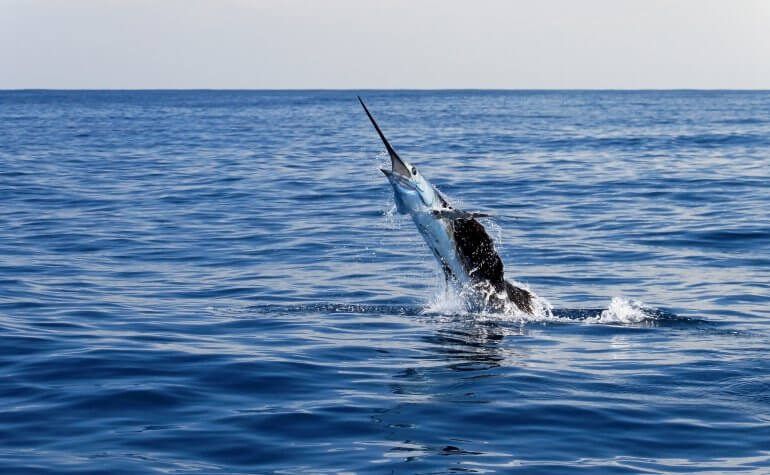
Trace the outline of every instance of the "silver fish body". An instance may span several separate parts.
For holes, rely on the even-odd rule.
[[[384,144],[391,159],[391,170],[382,169],[391,184],[398,212],[404,214],[409,214],[443,271],[448,284],[452,285],[464,296],[469,310],[485,310],[498,311],[510,309],[513,305],[517,311],[533,313],[533,296],[528,290],[515,286],[504,279],[504,270],[502,262],[489,235],[476,218],[486,216],[478,213],[468,213],[454,208],[447,201],[414,166],[400,158],[386,138],[359,96],[361,104]]]

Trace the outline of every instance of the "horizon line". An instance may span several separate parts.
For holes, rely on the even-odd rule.
[[[166,87],[152,88],[79,88],[32,87],[28,88],[0,88],[0,92],[66,91],[188,91],[266,91],[271,92],[314,91],[326,91],[330,92],[341,91],[491,91],[570,91],[659,91],[735,91],[758,92],[769,92],[770,88],[708,88],[686,87],[658,88],[616,88],[612,87],[608,88],[482,88],[476,87],[444,88],[375,88],[371,87],[357,88],[232,88],[192,87],[170,88]]]

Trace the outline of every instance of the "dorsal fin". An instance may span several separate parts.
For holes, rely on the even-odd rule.
[[[473,281],[478,282],[488,281],[497,291],[504,290],[504,269],[503,264],[495,249],[493,242],[482,225],[475,219],[458,218],[452,221],[453,232],[458,254],[465,269]]]

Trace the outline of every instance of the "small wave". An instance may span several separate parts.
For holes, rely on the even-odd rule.
[[[285,314],[326,313],[346,313],[369,314],[398,315],[421,315],[423,307],[419,306],[401,305],[374,305],[342,303],[312,303],[310,304],[286,305],[258,305],[249,307],[250,310],[257,313],[272,314],[278,313]]]
[[[468,309],[466,300],[461,292],[456,292],[449,288],[443,288],[434,294],[421,312],[424,315],[448,315],[470,317],[477,321],[492,321],[526,323],[550,322],[555,323],[574,323],[616,325],[657,325],[665,323],[687,322],[698,321],[692,318],[679,316],[646,305],[640,301],[616,296],[612,298],[607,308],[584,309],[554,309],[548,300],[536,294],[524,284],[514,282],[514,285],[527,289],[533,296],[533,314],[523,312],[514,306],[509,306],[501,311],[494,312],[490,311],[475,312]]]
[[[511,306],[501,311],[474,311],[468,308],[467,303],[463,295],[450,289],[443,288],[433,294],[427,303],[423,305],[356,304],[327,302],[291,305],[258,305],[248,307],[250,311],[260,314],[299,314],[314,313],[333,314],[337,313],[395,315],[416,317],[423,316],[435,316],[468,319],[482,323],[514,323],[518,324],[535,323],[573,323],[612,325],[637,325],[654,326],[696,322],[706,323],[706,321],[678,315],[648,306],[637,300],[614,296],[606,308],[553,308],[549,301],[534,294],[534,311],[531,315]],[[527,287],[519,282],[516,286]]]

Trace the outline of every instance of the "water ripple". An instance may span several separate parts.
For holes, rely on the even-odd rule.
[[[712,472],[765,473],[770,465],[770,367],[767,362],[770,252],[770,93],[725,91],[365,91],[365,99],[394,145],[460,207],[494,215],[484,222],[496,240],[509,277],[527,285],[553,305],[552,313],[536,319],[467,314],[444,299],[442,278],[411,222],[394,215],[391,191],[377,169],[388,158],[350,91],[0,91],[0,369],[0,470],[5,473],[449,473],[569,473]]]

